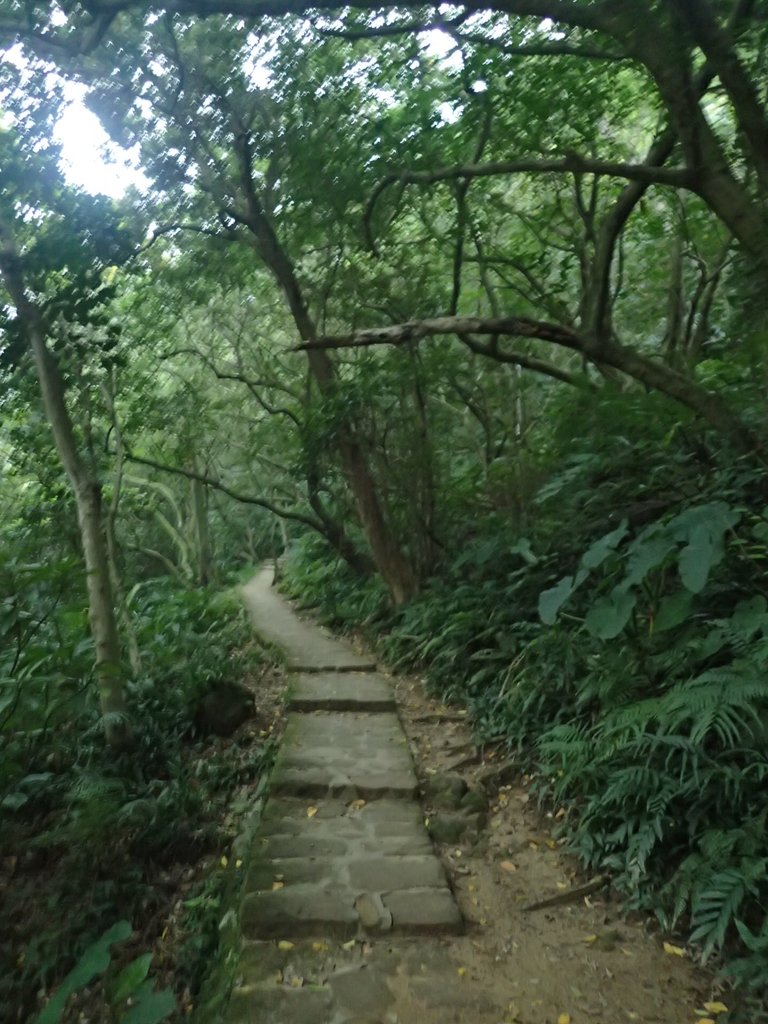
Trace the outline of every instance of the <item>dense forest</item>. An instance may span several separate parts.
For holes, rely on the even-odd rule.
[[[200,717],[206,698],[273,671],[273,655],[252,640],[232,587],[261,561],[285,553],[284,586],[330,624],[365,635],[394,669],[424,672],[435,694],[469,708],[478,736],[517,757],[543,805],[566,807],[559,829],[588,868],[608,872],[628,903],[688,937],[694,955],[717,966],[757,1021],[768,978],[768,582],[767,456],[768,12],[760,0],[504,0],[459,4],[251,0],[1,0],[0,409],[0,1000],[14,1020],[59,1021],[67,995],[107,969],[111,942],[169,927],[158,878],[222,847],[233,794],[266,772],[274,746],[267,726],[227,753]],[[182,953],[163,971],[137,939],[122,973],[106,973],[110,1019],[152,1024],[195,1003],[203,968],[215,960],[223,878],[207,876],[188,891],[176,929]],[[117,198],[91,194],[66,179],[56,129],[74,89],[136,164],[136,183]]]

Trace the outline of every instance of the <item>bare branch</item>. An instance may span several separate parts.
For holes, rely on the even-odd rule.
[[[267,499],[256,496],[243,494],[230,488],[217,479],[210,476],[176,466],[172,466],[150,459],[136,455],[126,450],[125,457],[128,461],[164,472],[199,481],[223,493],[239,503],[254,505],[265,509],[281,518],[304,523],[320,533],[324,533],[323,523],[309,515],[277,505]]]
[[[378,183],[367,204],[364,216],[365,223],[370,222],[376,204],[383,193],[391,185],[397,183],[426,185],[439,182],[523,173],[549,174],[553,173],[592,174],[622,178],[647,185],[657,184],[675,188],[693,189],[695,185],[695,176],[689,169],[627,163],[588,158],[574,153],[558,158],[528,158],[439,168],[432,171],[412,171],[406,170],[388,175]]]
[[[389,327],[364,329],[346,335],[330,336],[315,339],[296,346],[296,350],[332,349],[368,347],[382,344],[395,345],[409,344],[430,336],[452,334],[459,336],[467,335],[514,336],[546,340],[579,352],[587,351],[589,347],[587,341],[571,330],[562,326],[526,318],[514,317],[490,318],[448,316],[409,322]]]

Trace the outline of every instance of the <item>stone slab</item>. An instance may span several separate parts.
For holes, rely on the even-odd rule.
[[[312,674],[300,674],[294,684],[289,699],[289,708],[294,711],[308,712],[321,710],[379,712],[394,711],[396,706],[391,687],[384,677],[373,673],[348,672],[340,673],[319,672]]]
[[[447,887],[442,889],[431,888],[400,890],[385,894],[383,901],[386,908],[391,912],[393,922],[392,927],[393,931],[409,933],[447,933],[460,934],[464,928],[464,921],[452,894]]]
[[[289,715],[281,750],[271,783],[272,793],[316,798],[328,795],[350,801],[356,799],[370,800],[382,797],[413,798],[418,787],[406,739],[396,715],[392,713],[319,712],[311,715],[296,713]]]
[[[354,936],[358,932],[359,919],[350,894],[340,891],[326,892],[316,885],[301,883],[278,890],[246,894],[241,913],[241,925],[244,936],[251,939],[285,938],[321,934],[345,938]]]

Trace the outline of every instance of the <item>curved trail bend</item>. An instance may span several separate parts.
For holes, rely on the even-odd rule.
[[[664,954],[659,938],[646,935],[642,922],[627,923],[608,897],[597,896],[530,914],[520,912],[523,905],[578,885],[567,856],[547,834],[547,822],[529,810],[524,786],[504,786],[486,815],[474,816],[484,827],[452,837],[444,833],[458,815],[446,809],[435,780],[455,778],[456,751],[472,746],[466,723],[426,697],[416,679],[392,680],[377,671],[374,660],[299,618],[271,586],[272,570],[261,571],[242,591],[257,632],[284,652],[291,677],[288,721],[251,861],[242,916],[243,944],[239,972],[226,1024],[572,1024],[692,1024],[705,997],[702,981],[685,961]],[[424,811],[417,798],[425,783],[431,801],[444,809]],[[447,842],[435,848],[425,826],[425,813],[433,815],[431,830]],[[470,766],[459,789],[478,794]]]

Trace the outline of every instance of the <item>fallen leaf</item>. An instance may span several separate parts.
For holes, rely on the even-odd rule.
[[[566,808],[562,807],[554,814],[555,820],[559,820],[566,815]]]
[[[224,855],[220,858],[220,863],[222,868],[226,868],[228,865],[228,858]]]
[[[546,846],[551,850],[557,849],[557,842],[551,838],[546,839]]]
[[[665,941],[663,944],[663,948],[665,953],[672,956],[683,957],[687,956],[685,949]]]
[[[288,951],[293,949],[295,944],[288,940],[280,940],[278,943],[278,949],[282,951]]]
[[[362,799],[357,799],[351,802],[348,807],[354,810],[359,810],[366,805],[366,800],[361,798]]]
[[[306,813],[308,818],[313,818],[317,814],[318,808],[315,806],[311,805],[307,807]]]
[[[582,940],[585,944],[591,945],[595,943],[598,938],[596,934],[592,934],[584,937]]]
[[[299,976],[292,976],[290,980],[290,986],[294,988],[298,988],[303,986],[303,979]]]
[[[714,1002],[705,1002],[703,1005],[705,1010],[710,1014],[716,1015],[728,1012],[728,1007],[722,1001],[716,1001]]]
[[[568,883],[564,882],[558,882],[557,881],[556,886],[559,890],[565,890],[569,888]]]
[[[243,862],[241,859],[237,859],[239,860],[236,860],[235,865],[236,869],[238,869],[242,867]]]
[[[540,848],[538,843],[533,841],[529,841],[528,845],[531,850],[536,851]]]
[[[468,891],[472,892],[476,892],[477,891],[477,887],[475,884],[471,883],[468,886]]]
[[[712,1018],[706,1017],[708,1018],[698,1018],[695,1024],[715,1024],[715,1022]]]
[[[461,977],[462,977],[466,976],[467,972],[467,968],[463,966],[457,969],[457,974]]]
[[[357,940],[353,939],[341,944],[341,948],[346,951],[350,951],[354,949],[356,941]]]
[[[516,865],[510,861],[506,860],[499,863],[500,869],[508,873],[514,873],[517,869]]]
[[[329,948],[328,944],[323,942],[318,941],[312,943],[312,950],[318,953],[326,952]]]
[[[284,886],[284,881],[274,881],[272,884],[272,890],[275,891],[282,889]]]
[[[571,1024],[571,1015],[567,1013],[563,1013],[558,1016],[557,1020],[557,1024]]]

